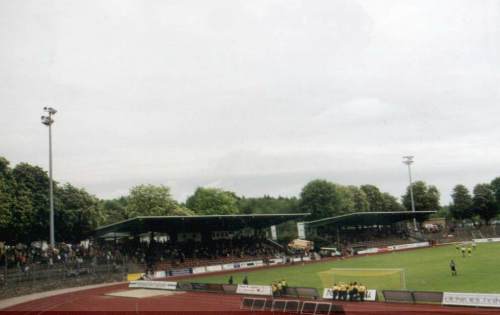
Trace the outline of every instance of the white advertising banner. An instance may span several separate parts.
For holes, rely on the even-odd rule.
[[[330,288],[324,288],[323,293],[323,299],[332,299],[333,297],[333,290]]]
[[[270,264],[273,265],[278,264],[282,264],[284,263],[283,260],[284,262],[283,258],[273,258],[275,259],[270,259]]]
[[[207,273],[208,272],[222,271],[222,265],[214,265],[212,266],[206,266]]]
[[[311,257],[309,256],[305,256],[301,259],[304,261],[311,261]]]
[[[362,250],[357,252],[357,254],[361,254],[359,255],[366,254],[371,254],[376,253],[378,252],[378,248],[370,248],[368,249]]]
[[[375,289],[369,289],[368,291],[367,289],[366,295],[364,299],[366,301],[376,301],[377,294]]]
[[[376,299],[376,290],[372,289],[369,290],[368,289],[364,298],[365,301],[375,301]],[[323,293],[323,299],[333,299],[333,290],[330,288],[324,288]]]
[[[471,306],[486,307],[500,307],[500,294],[492,294],[470,293],[444,292],[443,295],[442,304],[445,305]]]
[[[206,272],[206,267],[196,267],[192,268],[192,273],[195,274],[206,273],[207,271]]]
[[[240,285],[240,283],[237,287],[236,293],[239,294],[259,295],[272,296],[272,291],[271,286],[261,285]]]
[[[252,268],[250,267],[255,267],[255,263],[252,261],[248,261],[250,262],[245,262],[241,264],[243,266],[241,267]]]
[[[297,224],[298,238],[304,240],[306,239],[305,226],[304,222],[298,222]]]
[[[399,250],[410,249],[415,248],[426,247],[430,245],[429,242],[419,242],[421,243],[416,243],[404,244],[400,245],[388,246],[389,250],[395,250],[395,251]]]
[[[164,271],[155,271],[154,274],[154,278],[157,279],[162,278],[166,278],[166,272]]]
[[[176,290],[177,286],[177,282],[167,281],[152,281],[139,280],[135,281],[131,281],[129,284],[129,288],[140,288],[155,289],[172,290]]]
[[[275,241],[277,240],[277,233],[276,226],[274,225],[272,225],[270,229],[271,229],[271,239]]]
[[[229,270],[234,269],[234,264],[232,263],[230,264],[226,264],[222,265],[222,269],[225,270]]]
[[[479,243],[497,242],[500,242],[500,238],[483,238],[481,239],[473,239],[474,242]]]

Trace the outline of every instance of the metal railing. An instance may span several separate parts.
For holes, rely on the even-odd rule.
[[[12,268],[4,268],[3,272],[0,272],[0,299],[50,290],[101,283],[119,281],[123,281],[126,277],[130,265],[126,262],[120,264],[109,262],[102,264],[85,263],[57,264],[51,265],[33,264],[23,268],[18,267]]]

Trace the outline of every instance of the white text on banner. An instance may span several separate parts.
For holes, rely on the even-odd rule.
[[[445,305],[471,306],[488,307],[500,307],[500,294],[492,294],[470,293],[444,292],[443,295],[442,304]]]
[[[260,295],[270,296],[272,295],[272,291],[271,286],[261,285],[238,285],[236,292],[238,294]]]
[[[140,288],[157,289],[172,290],[176,290],[177,286],[177,282],[167,281],[152,281],[139,280],[135,281],[131,281],[129,284],[129,288]]]

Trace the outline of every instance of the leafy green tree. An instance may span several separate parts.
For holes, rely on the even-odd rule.
[[[118,198],[107,200],[101,200],[101,207],[102,207],[105,220],[104,224],[109,224],[125,220],[127,219],[127,212],[128,198],[124,196]]]
[[[440,207],[440,208],[435,214],[431,215],[431,217],[436,218],[443,218],[447,219],[447,220],[452,218],[451,212],[450,210],[450,206],[442,206],[444,207]]]
[[[384,206],[384,201],[383,196],[379,188],[373,185],[362,185],[360,188],[366,195],[369,205],[369,211],[372,212],[378,212],[385,211]]]
[[[428,186],[424,181],[418,181],[412,184],[415,206],[415,211],[437,211],[440,207],[439,200],[440,194],[436,187],[432,185]],[[411,203],[410,188],[408,185],[406,193],[402,198],[404,207],[409,211],[411,211]]]
[[[12,215],[12,211],[15,204],[14,184],[12,176],[12,171],[9,166],[9,162],[4,158],[0,156],[0,240],[7,240],[13,235],[14,231],[11,230]]]
[[[352,199],[354,207],[354,212],[365,212],[369,211],[370,205],[368,198],[365,192],[361,189],[355,186],[348,186],[348,188],[351,192]]]
[[[138,216],[156,216],[177,215],[185,212],[186,215],[192,214],[186,210],[183,210],[172,197],[169,188],[162,185],[158,186],[152,185],[139,185],[132,188],[128,197],[128,202],[126,208],[126,217],[130,218]]]
[[[260,214],[283,213],[294,213],[298,212],[298,199],[294,197],[289,198],[280,196],[278,197],[273,197],[266,195],[262,197],[254,197],[248,198],[244,197],[238,198],[237,205],[240,213],[245,214],[249,214],[256,213]]]
[[[498,213],[498,209],[497,204],[495,198],[494,192],[490,184],[477,184],[473,190],[473,203],[474,211],[487,225]]]
[[[492,179],[491,185],[490,183],[492,189],[494,193],[497,206],[498,209],[500,209],[500,177],[496,177],[493,181]]]
[[[33,166],[27,163],[21,163],[16,165],[12,171],[12,174],[15,181],[15,196],[16,200],[12,216],[12,229],[17,231],[17,240],[27,242],[36,237],[44,239],[48,238],[49,234],[49,179],[46,171],[37,166]]]
[[[452,194],[452,202],[449,208],[450,213],[451,217],[457,220],[471,219],[473,212],[473,204],[472,197],[470,194],[468,189],[463,185],[459,184],[454,187]]]
[[[238,201],[234,193],[229,192],[216,188],[209,188],[199,187],[192,196],[189,197],[186,202],[186,206],[198,214],[206,215],[221,214],[235,214],[239,212],[237,203]]]
[[[60,241],[71,242],[79,241],[90,236],[93,230],[104,222],[104,212],[99,201],[96,197],[91,195],[83,189],[77,188],[68,183],[56,189],[57,200],[55,214],[56,240]]]
[[[338,192],[339,196],[340,203],[339,210],[338,214],[344,214],[356,212],[365,212],[369,210],[369,204],[368,199],[364,191],[359,188],[355,186],[345,186],[337,185],[336,188]]]
[[[310,182],[303,187],[300,197],[299,207],[301,211],[311,213],[310,220],[319,219],[339,215],[342,211],[341,198],[336,185],[328,181],[318,179]]]
[[[400,204],[396,198],[390,194],[384,192],[383,194],[382,192],[383,207],[384,211],[392,211],[390,212],[405,211],[404,207]]]

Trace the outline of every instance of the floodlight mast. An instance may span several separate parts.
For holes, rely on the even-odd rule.
[[[410,191],[411,205],[412,212],[413,212],[415,216],[415,207],[413,191],[412,178],[411,170],[411,166],[414,162],[414,156],[403,156],[403,163],[407,165],[408,166],[409,182],[410,186],[409,187]],[[418,231],[416,219],[414,216],[413,220],[414,226],[414,231]]]
[[[53,188],[52,155],[52,136],[51,127],[54,122],[52,118],[58,111],[51,107],[44,107],[43,110],[48,113],[48,116],[42,116],[41,119],[42,124],[48,126],[49,132],[49,191],[50,213],[50,244],[53,249],[55,245],[54,220],[54,209],[53,192]]]

